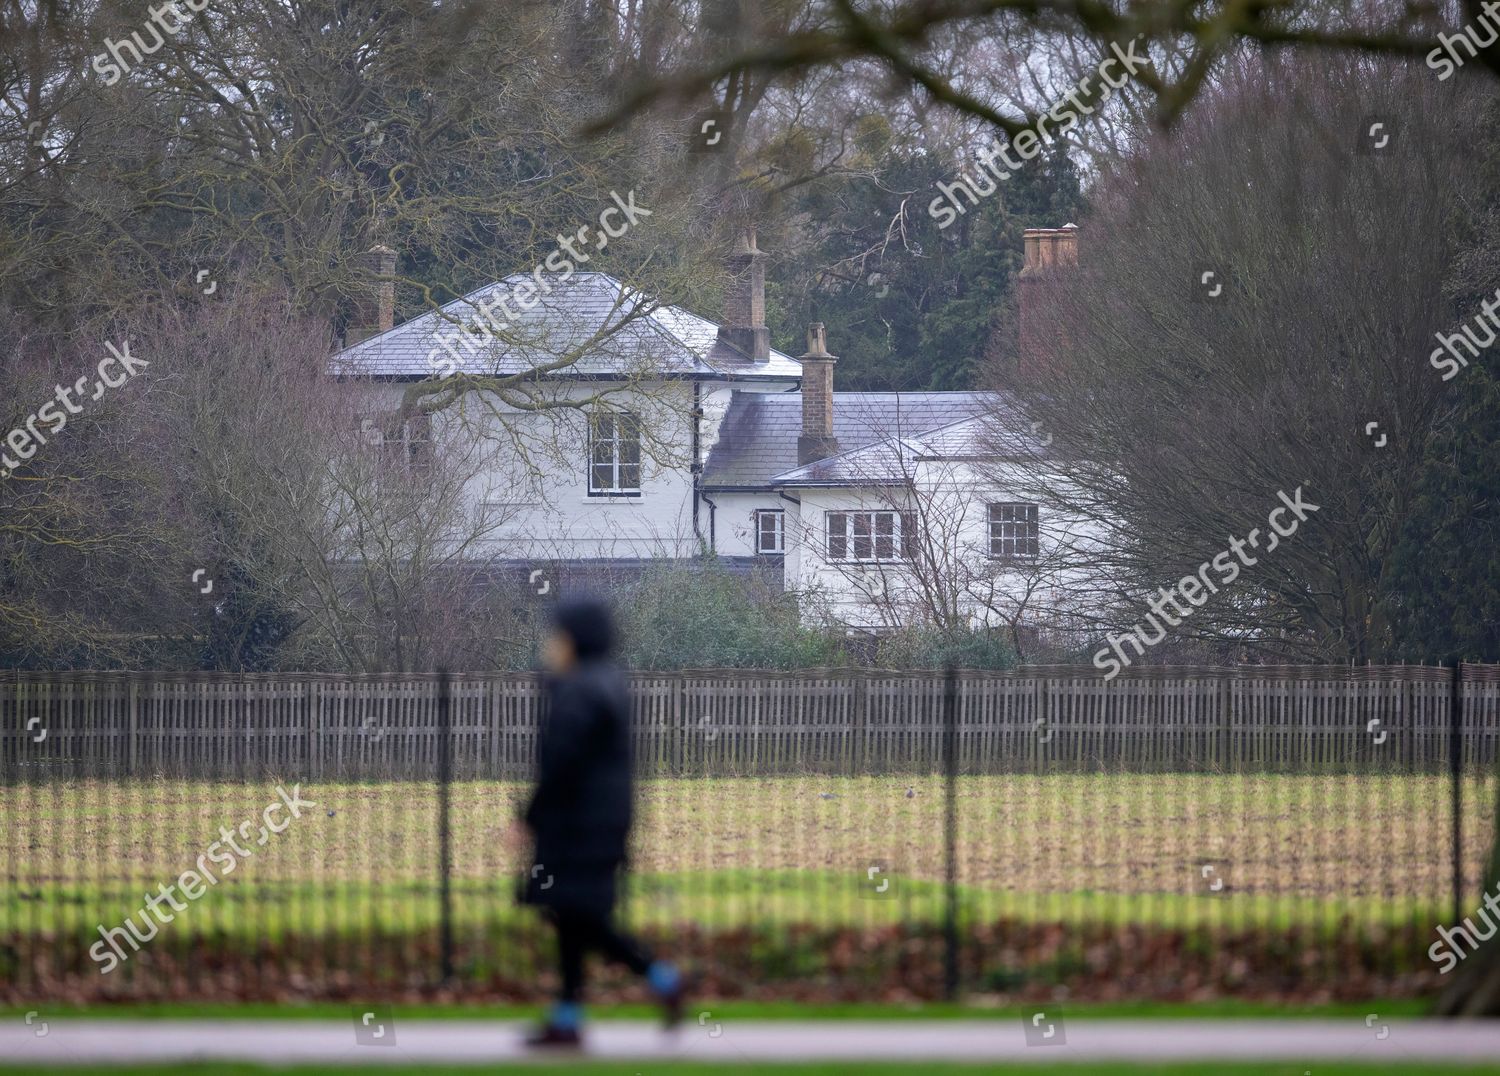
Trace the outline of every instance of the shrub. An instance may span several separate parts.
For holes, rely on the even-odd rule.
[[[630,667],[642,669],[674,669],[699,667],[802,668],[846,664],[851,660],[841,637],[834,632],[802,625],[795,600],[760,583],[733,575],[717,560],[711,557],[696,565],[665,563],[647,569],[617,603],[626,659]]]

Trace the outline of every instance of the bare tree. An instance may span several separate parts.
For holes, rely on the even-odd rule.
[[[1109,55],[1111,43],[1123,44],[1142,36],[1181,57],[1169,73],[1143,69],[1132,76],[1153,98],[1155,119],[1167,124],[1182,114],[1208,80],[1217,63],[1243,42],[1416,58],[1438,46],[1431,15],[1392,4],[1288,4],[1271,9],[1231,4],[1202,5],[1186,0],[1127,6],[1027,0],[909,0],[866,10],[849,0],[834,0],[798,25],[748,42],[737,50],[640,79],[598,126],[603,129],[657,102],[697,97],[724,79],[802,78],[821,69],[871,60],[901,84],[918,88],[933,102],[977,118],[1013,136],[1034,125],[1035,111],[1008,112],[950,70],[954,35],[970,34],[981,40],[1027,29],[1093,41],[1100,62]],[[1492,49],[1482,53],[1482,62],[1493,71],[1500,71],[1500,55]],[[1464,6],[1468,16],[1477,16],[1481,8],[1475,3]]]
[[[151,480],[155,454],[135,436],[138,422],[150,419],[140,379],[128,383],[113,365],[102,375],[99,364],[113,361],[108,346],[131,347],[128,335],[101,338],[83,330],[66,334],[35,325],[22,313],[8,310],[2,317],[11,331],[0,361],[0,457],[0,652],[5,664],[26,667],[59,663],[102,668],[139,660],[153,635],[171,637],[176,621],[155,619],[154,612],[174,607],[166,568],[183,535],[169,514],[161,511],[158,485]]]
[[[400,671],[429,668],[444,658],[489,665],[503,605],[491,609],[481,555],[501,552],[493,542],[507,518],[475,497],[475,485],[491,473],[498,447],[454,422],[411,422],[394,431],[380,386],[330,378],[319,322],[300,316],[284,298],[257,295],[246,285],[230,301],[163,308],[132,328],[153,354],[152,415],[139,433],[158,448],[159,465],[190,540],[178,552],[183,589],[195,564],[215,580],[215,591],[194,607],[189,626],[207,641],[210,660],[228,667],[330,667],[360,671]]]
[[[1403,521],[1428,433],[1444,412],[1443,381],[1427,362],[1435,333],[1451,331],[1459,318],[1440,291],[1455,248],[1445,225],[1450,200],[1465,189],[1463,100],[1435,81],[1367,62],[1319,73],[1278,62],[1228,89],[1098,194],[1099,211],[1082,234],[1079,270],[1040,273],[1024,287],[1032,326],[1027,409],[1057,441],[1060,472],[1039,494],[1094,522],[1105,537],[1100,563],[1116,586],[1098,627],[1123,628],[1142,619],[1143,595],[1176,581],[1265,521],[1281,494],[1302,488],[1317,514],[1226,593],[1195,612],[1180,629],[1182,638],[1246,644],[1295,659],[1378,659],[1386,645],[1383,581],[1389,552]],[[1358,118],[1373,111],[1424,141],[1383,156]],[[1017,384],[1015,366],[1000,378]]]

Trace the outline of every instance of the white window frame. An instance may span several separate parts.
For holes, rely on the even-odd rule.
[[[1040,557],[1040,506],[1033,502],[997,502],[987,505],[987,522],[990,557],[1003,561],[1030,562]]]
[[[592,497],[639,497],[641,493],[641,480],[642,460],[639,415],[626,411],[594,412],[589,416],[587,478],[588,495]],[[599,468],[608,468],[610,485],[602,485],[597,482]],[[636,478],[633,484],[627,484],[621,476],[633,466]],[[634,463],[628,461],[628,453],[621,451],[634,442]],[[607,446],[609,459],[605,461],[600,459],[600,449]],[[627,426],[634,436],[621,436],[622,425]],[[609,430],[608,436],[601,437],[600,430],[607,422]]]
[[[386,415],[360,415],[359,434],[363,442],[387,463],[403,470],[409,470],[425,466],[432,461],[434,450],[431,432],[432,421],[430,415],[421,414],[409,416],[401,425],[395,437],[386,435]]]
[[[830,510],[825,513],[825,557],[831,563],[895,563],[915,559],[916,527],[916,512],[897,510]],[[867,544],[867,555],[859,555],[861,541]],[[887,539],[889,543],[885,556],[880,550]],[[882,534],[885,523],[889,523],[889,530]]]
[[[755,554],[764,556],[785,554],[785,511],[781,509],[759,509],[754,512]],[[773,520],[774,541],[771,548],[766,548],[764,540],[766,536],[763,520],[766,516]]]

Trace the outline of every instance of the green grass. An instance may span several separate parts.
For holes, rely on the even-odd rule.
[[[1301,1076],[1310,1069],[1298,1062],[1151,1064],[1139,1065],[1114,1062],[1025,1064],[890,1063],[846,1062],[806,1064],[742,1063],[727,1061],[708,1063],[653,1062],[648,1062],[651,1076],[662,1073],[684,1076],[712,1076],[725,1070],[769,1072],[790,1076],[878,1076],[919,1071],[925,1076],[1036,1073],[1082,1076],[1086,1074],[1167,1074],[1171,1076]],[[344,1076],[352,1066],[323,1067],[309,1066],[266,1068],[250,1065],[195,1062],[183,1065],[140,1067],[83,1067],[58,1069],[81,1076],[103,1076],[118,1073],[165,1073],[183,1076],[254,1076],[271,1072],[287,1076]],[[1449,1074],[1500,1076],[1500,1063],[1476,1065],[1441,1065],[1407,1061],[1391,1064],[1318,1063],[1311,1063],[1315,1076],[1351,1076]],[[646,1063],[576,1060],[569,1058],[547,1063],[484,1066],[513,1073],[575,1073],[581,1076],[626,1076],[646,1070]],[[396,1076],[469,1076],[482,1068],[438,1065],[409,1066],[381,1064],[378,1071]]]
[[[943,922],[947,894],[942,883],[892,873],[893,899],[864,899],[863,872],[728,869],[633,875],[620,918],[632,928],[692,923],[714,928],[803,924],[824,928]],[[1369,926],[1426,928],[1451,914],[1451,902],[1298,896],[1270,899],[1254,894],[1123,893],[1092,890],[1053,892],[994,891],[962,884],[957,888],[959,925],[1008,919],[1025,922],[1128,924],[1171,929],[1231,927],[1238,929],[1336,928],[1345,918]],[[266,881],[247,875],[241,882],[210,889],[163,931],[170,935],[203,934],[239,942],[311,935],[357,939],[373,934],[432,934],[440,921],[437,883],[302,880]],[[115,925],[138,912],[151,885],[142,882],[60,883],[8,888],[0,896],[0,931],[39,932],[93,931],[96,924]],[[454,926],[460,934],[515,927],[530,929],[537,923],[535,911],[515,904],[508,879],[487,883],[460,880],[454,884]]]
[[[957,798],[961,914],[967,919],[1123,923],[1173,927],[1326,925],[1346,916],[1363,925],[1433,924],[1448,916],[1447,780],[1427,775],[1104,775],[962,777]],[[655,780],[642,783],[635,898],[625,908],[632,925],[808,924],[832,926],[939,920],[943,898],[943,788],[937,777],[802,777]],[[0,841],[10,883],[0,895],[0,932],[89,931],[139,909],[143,894],[191,869],[224,826],[254,818],[275,797],[270,779],[260,782],[92,781],[0,788],[0,813],[12,821]],[[170,929],[238,938],[312,933],[336,937],[382,929],[429,932],[436,921],[436,789],[429,783],[303,783],[303,796],[318,803],[189,908]],[[527,922],[510,898],[520,863],[501,840],[525,788],[513,782],[459,782],[452,791],[455,911],[460,932]],[[1477,811],[1464,827],[1464,860],[1478,869],[1491,838],[1489,812]],[[874,863],[896,880],[897,900],[861,900],[859,884]],[[1226,885],[1212,895],[1201,872],[1207,865]],[[1467,802],[1494,801],[1476,778]]]

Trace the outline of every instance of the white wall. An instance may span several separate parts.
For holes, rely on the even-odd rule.
[[[787,489],[792,500],[771,492],[709,494],[715,503],[714,547],[721,556],[754,556],[754,510],[783,509],[786,522],[785,586],[804,596],[804,614],[810,622],[828,613],[851,626],[879,629],[926,619],[928,605],[923,586],[957,588],[959,608],[974,621],[993,624],[1017,615],[1030,624],[1069,601],[1068,592],[1085,577],[1092,532],[1055,506],[1041,503],[1042,563],[1010,566],[989,558],[987,505],[1001,501],[1037,501],[1033,474],[1021,467],[976,469],[967,463],[918,461],[909,490],[847,489]],[[557,399],[584,401],[602,391],[612,406],[637,411],[647,431],[640,497],[588,496],[586,414],[572,408],[525,414],[472,397],[437,417],[434,436],[487,436],[496,447],[495,463],[469,483],[471,511],[502,519],[490,537],[474,546],[474,556],[504,560],[692,557],[699,551],[693,523],[691,382],[562,384],[552,387]],[[917,573],[901,561],[865,566],[825,560],[827,511],[919,509],[930,524],[924,542],[939,545],[939,564]],[[726,385],[703,385],[702,458],[714,443],[731,393]],[[398,406],[402,386],[368,388],[386,410]],[[784,384],[736,384],[739,391],[783,391]],[[711,506],[700,502],[699,530],[708,539]]]
[[[1041,556],[1034,562],[1012,564],[989,556],[988,504],[1011,501],[1038,502],[1033,475],[1021,468],[995,468],[984,474],[965,462],[923,462],[915,466],[908,489],[802,489],[791,491],[802,503],[788,540],[798,538],[798,547],[787,558],[787,587],[805,596],[804,617],[812,621],[827,613],[851,627],[879,630],[926,620],[933,606],[957,608],[970,623],[1000,625],[1013,618],[1028,624],[1056,622],[1087,578],[1087,552],[1096,536],[1085,524],[1056,505],[1039,502]],[[920,540],[923,554],[919,568],[901,561],[866,564],[827,560],[827,512],[916,510],[927,528]]]
[[[715,506],[713,513],[715,551],[722,557],[744,557],[757,555],[756,543],[755,512],[759,510],[795,510],[795,506],[773,493],[711,492],[707,494]],[[708,525],[706,517],[703,525],[706,533]],[[709,511],[706,502],[703,510]]]
[[[549,387],[551,401],[585,402],[602,397],[609,407],[633,411],[641,417],[644,432],[641,487],[639,496],[590,495],[588,487],[588,432],[586,412],[569,406],[531,414],[503,404],[491,396],[471,395],[434,418],[434,439],[467,436],[486,438],[495,447],[494,464],[468,484],[471,512],[502,520],[485,540],[474,545],[474,557],[514,560],[624,559],[695,556],[700,548],[693,526],[693,385],[689,381],[633,383],[560,383]],[[719,496],[719,551],[726,555],[751,555],[753,548],[748,501],[725,508]],[[700,461],[713,444],[729,401],[730,387],[717,383],[703,383]],[[369,410],[396,408],[403,386],[381,385],[368,389],[374,399]],[[740,391],[785,391],[785,382],[735,384]],[[705,542],[709,536],[709,505],[700,503],[699,529]],[[780,502],[774,493],[754,498],[757,507],[777,507]]]

